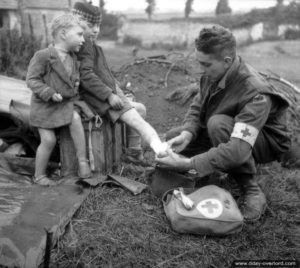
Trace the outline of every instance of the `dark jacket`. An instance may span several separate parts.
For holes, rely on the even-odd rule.
[[[208,120],[214,115],[222,114],[232,117],[235,123],[244,123],[254,128],[259,132],[263,130],[266,138],[270,144],[275,154],[279,155],[288,150],[290,145],[290,141],[286,124],[286,113],[289,103],[282,95],[273,92],[271,85],[256,71],[250,66],[244,63],[241,58],[236,58],[232,66],[218,84],[212,85],[206,76],[202,76],[200,80],[200,89],[189,109],[184,120],[184,129],[192,133],[194,138],[206,129]],[[247,150],[241,150],[240,139],[234,139],[217,147],[203,154],[195,156],[192,161],[194,166],[203,176],[216,170],[224,170],[234,168],[235,164],[239,165],[242,163],[233,163],[234,159],[244,159],[248,158],[251,151],[251,147],[246,145]],[[231,154],[232,158],[224,157]],[[261,98],[266,101],[260,101]]]
[[[81,63],[80,70],[80,95],[100,116],[105,114],[107,110],[112,107],[108,103],[107,99],[112,93],[116,93],[116,81],[111,72],[109,68],[105,57],[102,48],[89,40],[87,38],[80,51],[77,56]]]
[[[68,75],[53,45],[48,48],[38,51],[31,60],[29,66],[26,81],[27,81],[27,85],[33,92],[31,99],[30,124],[33,126],[41,128],[57,128],[71,123],[73,115],[74,105],[74,101],[77,95],[78,97],[79,73],[79,63],[75,55],[73,53],[72,55],[74,62],[73,72],[71,76]],[[57,102],[53,102],[51,98],[55,93],[59,93],[63,96],[63,101],[59,103]]]

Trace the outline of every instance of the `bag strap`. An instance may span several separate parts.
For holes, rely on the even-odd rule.
[[[93,152],[92,138],[93,120],[94,118],[94,123],[96,128],[100,128],[102,126],[103,122],[100,116],[99,115],[95,115],[93,119],[89,120],[88,127],[89,132],[88,133],[88,141],[89,157],[90,167],[93,172],[95,169],[95,160]]]
[[[89,161],[91,170],[94,171],[95,169],[95,162],[93,153],[92,140],[92,130],[93,124],[91,119],[88,124],[89,133],[88,135],[88,139],[89,155]]]

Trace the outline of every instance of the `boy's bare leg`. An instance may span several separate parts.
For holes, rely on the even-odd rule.
[[[47,186],[54,185],[55,183],[47,178],[46,173],[47,166],[52,152],[55,146],[56,142],[56,138],[54,130],[38,128],[38,131],[40,136],[41,142],[37,150],[36,155],[35,168],[34,181],[39,184]]]
[[[157,153],[153,145],[155,144],[159,144],[162,142],[161,141],[157,133],[151,125],[143,119],[139,113],[134,109],[130,109],[121,115],[120,120],[127,124],[129,127],[133,128],[133,130],[137,131],[146,143],[149,144],[152,149],[154,149],[155,153]]]
[[[86,156],[86,144],[84,130],[80,116],[75,110],[73,113],[73,117],[71,125],[69,127],[71,136],[73,140],[76,151],[79,167],[78,175],[83,178],[86,178],[91,176],[91,172]]]
[[[136,160],[143,160],[142,140],[141,135],[134,129],[130,127],[128,127],[127,130],[127,138],[129,153],[129,155],[133,156]],[[142,103],[134,102],[130,101],[130,103],[135,109],[142,118],[145,119],[146,115],[146,108]]]

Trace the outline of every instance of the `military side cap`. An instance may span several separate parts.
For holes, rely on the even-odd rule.
[[[72,11],[74,15],[78,15],[82,17],[85,20],[93,24],[99,24],[101,23],[102,15],[101,9],[91,4],[84,2],[76,2],[73,7]]]

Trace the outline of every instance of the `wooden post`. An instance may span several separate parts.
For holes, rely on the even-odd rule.
[[[42,15],[44,27],[45,33],[45,42],[47,48],[49,44],[48,28],[47,25],[47,19],[45,14]]]
[[[25,29],[25,16],[24,12],[25,8],[24,0],[18,0],[18,10],[20,17],[20,22],[21,28],[20,26],[21,36],[24,33]]]
[[[31,14],[28,14],[28,18],[29,24],[30,34],[33,39],[34,35],[34,34],[32,22]]]

